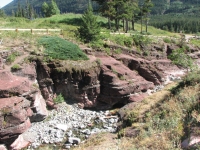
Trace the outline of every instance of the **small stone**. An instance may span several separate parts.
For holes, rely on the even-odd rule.
[[[68,137],[71,137],[73,133],[70,129],[67,133],[66,133]]]
[[[115,124],[115,121],[112,117],[110,120],[109,118],[109,123],[113,124],[114,122]]]
[[[4,145],[0,145],[0,150],[7,150],[6,146]]]
[[[58,138],[63,138],[64,136],[63,132],[59,131],[57,131],[56,136]]]
[[[69,137],[68,140],[69,143],[74,144],[78,144],[82,141],[78,138],[74,137]]]
[[[83,130],[81,132],[85,134],[90,135],[91,133],[92,132],[88,129]]]
[[[68,127],[67,125],[63,124],[57,124],[55,127],[55,128],[60,129],[64,131],[67,131]]]
[[[69,145],[65,145],[66,150],[67,149],[70,149],[70,146]]]
[[[102,131],[98,128],[94,128],[91,132],[91,134],[98,133]]]

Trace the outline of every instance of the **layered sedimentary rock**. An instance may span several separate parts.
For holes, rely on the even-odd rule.
[[[34,87],[34,83],[28,80],[28,78],[13,75],[10,71],[0,70],[0,141],[9,144],[14,140],[22,133],[28,129],[31,125],[31,121],[40,121],[42,120],[46,117],[48,113],[47,111],[45,102],[40,93],[39,89]]]
[[[147,91],[153,89],[155,85],[160,85],[164,83],[168,75],[174,71],[179,70],[179,68],[172,64],[171,60],[164,59],[160,59],[148,60],[144,58],[139,58],[132,54],[123,54],[111,56],[101,55],[89,55],[90,60],[86,61],[77,63],[72,61],[48,62],[43,62],[41,58],[35,60],[37,65],[37,76],[38,82],[40,86],[41,91],[48,105],[54,106],[53,98],[54,98],[56,94],[61,94],[67,99],[71,99],[71,101],[75,103],[79,103],[79,106],[83,108],[89,108],[106,109],[111,108],[119,104],[123,105],[129,102],[133,102],[142,100],[147,95]]]

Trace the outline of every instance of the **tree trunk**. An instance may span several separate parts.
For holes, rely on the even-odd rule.
[[[141,15],[141,35],[142,33],[142,19],[143,17]]]
[[[125,31],[125,20],[124,19],[122,20],[123,24],[123,31]]]
[[[130,21],[132,22],[132,28],[133,32],[135,30],[134,26],[134,22],[135,24],[134,20]]]
[[[111,21],[109,17],[108,18],[108,28],[111,29]]]
[[[129,32],[128,31],[128,21],[127,18],[125,23],[126,23],[125,29],[125,33]]]
[[[117,32],[119,28],[119,20],[117,19],[115,19],[115,25]]]
[[[146,15],[146,33],[147,31],[148,21],[147,14]]]

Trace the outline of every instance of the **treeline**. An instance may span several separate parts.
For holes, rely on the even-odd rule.
[[[111,29],[111,21],[114,21],[115,29],[116,30],[118,30],[120,25],[120,22],[122,22],[123,26],[123,30],[126,32],[130,29],[129,24],[130,21],[132,25],[132,30],[134,30],[134,23],[140,19],[141,21],[141,28],[144,21],[146,26],[146,31],[147,33],[148,16],[150,12],[150,8],[153,7],[151,0],[144,0],[141,4],[141,1],[133,0],[125,0],[127,1],[121,0],[111,0],[113,1],[107,0],[91,0],[94,1],[99,5],[98,10],[101,15],[108,18],[108,28]],[[142,28],[141,31],[142,33]]]
[[[173,32],[177,32],[177,33],[181,32],[186,33],[195,33],[200,32],[200,21],[198,16],[192,16],[192,17],[188,15],[189,16],[181,15],[175,15],[177,14],[172,15],[171,13],[171,15],[167,14],[169,15],[156,16],[152,16],[151,19],[150,25],[154,26],[154,27],[169,31]]]
[[[18,17],[22,17],[30,19],[37,18],[38,16],[38,15],[34,9],[34,7],[30,4],[29,0],[26,0],[26,4],[23,8],[21,5],[19,1],[18,2],[17,9],[16,11],[12,11],[12,16]]]
[[[19,17],[23,17],[25,18],[32,19],[40,17],[49,17],[53,15],[60,14],[60,11],[55,1],[53,0],[50,1],[52,2],[44,2],[41,6],[41,8],[38,12],[35,8],[34,10],[34,6],[28,1],[30,0],[26,0],[26,5],[21,5],[19,1],[18,2],[17,9],[16,11],[12,11],[12,16]]]

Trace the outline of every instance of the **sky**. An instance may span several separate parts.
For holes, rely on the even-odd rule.
[[[0,0],[0,8],[4,7],[6,5],[12,1],[14,0]]]

